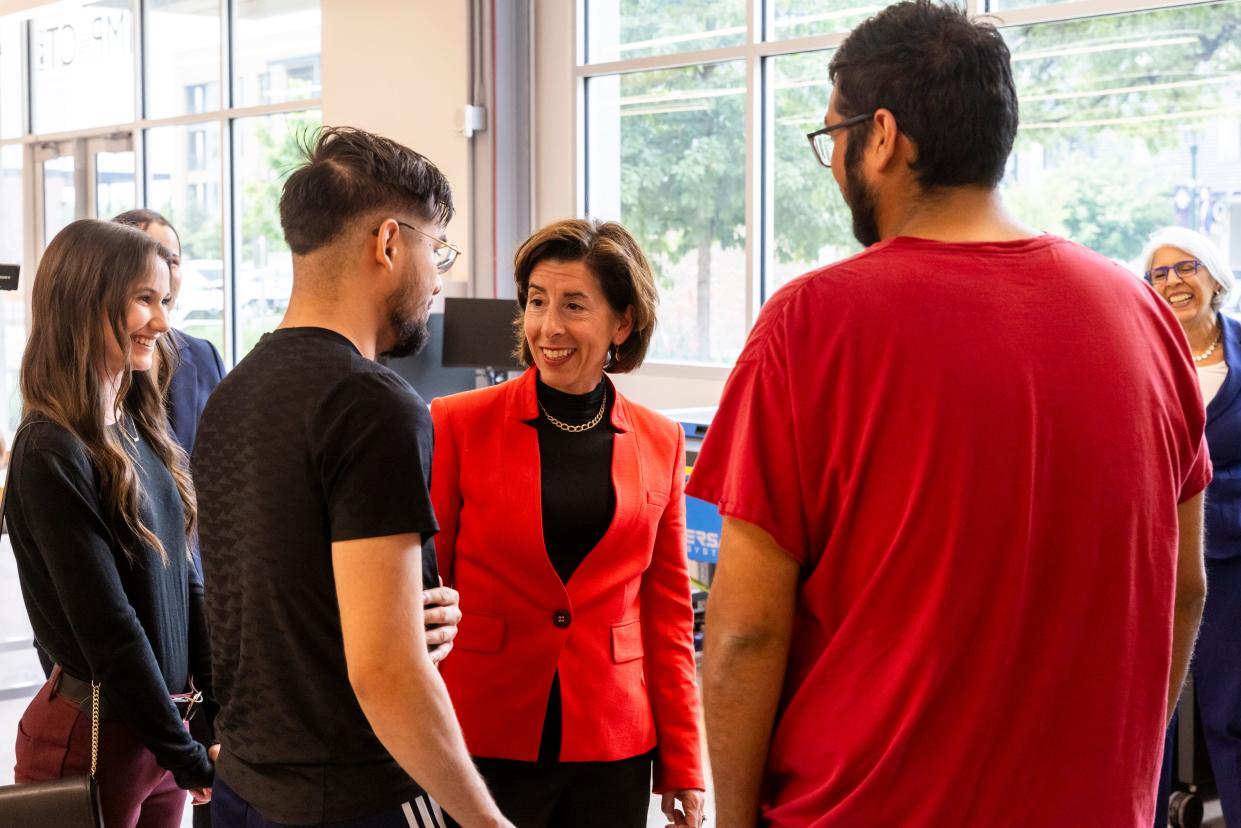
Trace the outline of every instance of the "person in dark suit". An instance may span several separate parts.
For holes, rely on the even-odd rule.
[[[1232,271],[1220,249],[1204,235],[1183,227],[1166,227],[1153,234],[1143,253],[1145,278],[1174,311],[1189,340],[1206,410],[1206,435],[1214,476],[1208,487],[1204,517],[1207,596],[1191,669],[1194,696],[1226,824],[1241,825],[1241,323],[1221,312],[1235,283]],[[1178,717],[1168,729],[1156,813],[1156,828],[1166,827],[1172,772],[1172,748],[1178,726],[1193,727],[1190,721],[1181,722]]]
[[[165,400],[172,436],[188,455],[192,452],[202,412],[211,393],[224,377],[224,366],[220,353],[210,341],[193,336],[174,328],[169,330],[170,339],[177,347],[179,356]],[[137,209],[118,214],[112,221],[139,229],[156,240],[172,254],[171,279],[171,293],[174,307],[182,284],[180,271],[181,247],[179,236],[174,227],[158,212],[147,209]],[[209,745],[215,743],[208,716],[201,716],[191,720],[191,733],[198,742]],[[193,828],[211,828],[210,806],[200,806],[193,809]],[[201,578],[202,570],[199,548],[196,541],[192,547],[194,565]]]
[[[175,438],[188,454],[192,452],[199,420],[210,394],[223,378],[224,366],[219,352],[210,341],[173,329],[170,333],[179,350],[180,362],[173,376],[167,402],[170,422]],[[112,221],[138,228],[157,240],[172,253],[174,262],[172,270],[172,290],[174,305],[181,286],[180,266],[181,248],[179,237],[174,227],[158,212],[147,209],[136,209],[119,214]]]
[[[436,439],[432,470],[432,497],[441,532],[435,540],[441,576],[462,594],[463,616],[453,655],[441,667],[470,750],[502,810],[519,828],[639,828],[646,825],[652,786],[671,824],[701,826],[704,789],[684,522],[684,433],[674,422],[625,398],[604,374],[631,371],[641,364],[655,326],[656,288],[646,256],[620,224],[567,220],[548,226],[526,241],[516,255],[515,274],[520,307],[519,352],[529,371],[502,385],[439,398],[431,406]]]

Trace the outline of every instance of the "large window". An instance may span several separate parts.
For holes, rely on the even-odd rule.
[[[182,242],[182,287],[172,322],[187,333],[212,341],[230,365],[246,353],[261,334],[278,324],[291,282],[289,258],[279,228],[276,203],[284,169],[293,164],[293,138],[319,123],[321,0],[86,0],[81,3],[51,3],[20,17],[0,18],[0,157],[5,178],[0,183],[5,219],[0,231],[0,262],[25,264],[22,295],[4,298],[5,336],[0,361],[4,382],[0,404],[15,405],[15,383],[24,333],[24,306],[35,262],[21,260],[33,252],[35,260],[55,233],[75,218],[108,218],[139,205],[159,211],[176,227]]]
[[[208,112],[219,108],[221,103],[220,6],[217,0],[146,0],[146,45],[148,65],[166,67],[165,71],[146,73],[147,117],[161,117]]]
[[[174,327],[214,343],[229,366],[246,353],[261,334],[278,324],[291,284],[291,260],[278,225],[278,189],[294,159],[294,138],[318,124],[321,90],[319,0],[80,0],[52,3],[0,21],[0,264],[21,266],[20,290],[0,293],[0,447],[12,439],[20,417],[19,370],[29,331],[28,303],[39,257],[53,236],[69,222],[84,218],[107,219],[139,205],[159,211],[176,227],[182,244],[182,286],[172,317]],[[42,684],[10,554],[0,547],[0,721],[12,726],[20,706]],[[11,764],[0,768],[0,785],[12,781]],[[3,482],[3,453],[0,449],[0,486]]]
[[[581,118],[584,209],[592,217],[620,219],[634,231],[656,267],[661,295],[660,324],[651,360],[727,365],[735,358],[763,301],[794,277],[860,250],[832,174],[816,162],[804,135],[822,125],[830,93],[827,69],[832,53],[853,26],[886,5],[844,0],[658,3],[653,0],[588,0],[578,21],[583,49],[576,71],[585,105]],[[1002,187],[1010,207],[1027,223],[1085,244],[1132,266],[1151,230],[1166,224],[1189,225],[1212,235],[1241,267],[1241,0],[1230,0],[1149,10],[1144,0],[1134,0],[1133,12],[1114,2],[1102,16],[1099,3],[1022,0],[969,0],[971,13],[1011,14],[1021,25],[1003,26],[1020,98],[1021,127]]]
[[[321,19],[318,0],[245,0],[238,3],[234,46],[234,81],[237,104],[243,106],[286,102],[319,98],[321,91],[319,53]]]
[[[1241,238],[1241,187],[1241,159],[1236,151],[1241,131],[1241,1],[1219,3],[1015,28],[1006,31],[1021,99],[1022,125],[1005,182],[1006,199],[1023,218],[1043,229],[1069,237],[1120,261],[1132,261],[1153,229],[1172,223],[1192,227],[1214,236],[1226,249]]]
[[[737,61],[666,70],[593,77],[587,85],[590,190],[587,210],[594,216],[622,221],[642,239],[655,267],[662,298],[660,321],[650,353],[652,359],[695,359],[701,361],[727,361],[739,353],[745,335],[745,197],[744,132],[745,66]]]
[[[240,119],[234,125],[234,153],[237,160],[237,185],[235,189],[237,236],[237,315],[241,353],[248,352],[263,334],[276,326],[286,310],[292,284],[292,258],[281,231],[278,209],[280,191],[285,179],[298,162],[299,144],[320,122],[319,112],[312,111],[287,115],[277,115]]]
[[[16,429],[20,411],[20,400],[17,391],[21,354],[24,346],[26,329],[24,311],[23,294],[15,291],[0,292],[0,410],[0,436],[6,436]],[[0,213],[6,217],[0,224],[0,264],[21,264],[24,237],[22,197],[23,155],[21,146],[0,146]],[[27,271],[21,274],[21,280],[28,285],[34,274]],[[3,465],[3,449],[0,447],[0,465]]]
[[[210,341],[224,352],[224,261],[221,200],[220,125],[216,122],[184,126],[168,126],[148,130],[146,134],[147,203],[170,221],[179,234],[182,246],[181,289],[173,315],[174,325],[187,333]]]
[[[36,17],[29,24],[29,68],[35,133],[51,133],[132,121],[135,115],[134,58],[134,15],[128,4],[107,0]]]

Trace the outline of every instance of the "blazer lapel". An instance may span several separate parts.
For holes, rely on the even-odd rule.
[[[505,515],[512,538],[511,554],[519,557],[512,570],[529,574],[531,586],[540,595],[559,593],[568,604],[564,585],[552,565],[546,550],[543,533],[540,460],[537,430],[527,422],[538,416],[535,392],[535,372],[533,368],[516,380],[510,381],[506,396],[503,447],[506,490],[517,493],[513,498],[505,498],[508,504]]]
[[[169,393],[169,405],[170,423],[175,436],[187,453],[192,450],[196,428],[196,423],[199,413],[197,405],[197,379],[198,367],[184,339],[176,337],[178,345],[179,364],[173,376]]]
[[[1234,403],[1241,392],[1241,323],[1221,314],[1221,323],[1223,327],[1223,335],[1221,343],[1224,350],[1224,362],[1229,367],[1223,384],[1206,408],[1208,422],[1213,422]]]
[[[644,510],[646,499],[642,462],[636,434],[629,430],[629,421],[622,397],[617,396],[610,421],[618,428],[613,438],[612,483],[616,498],[616,511],[606,533],[573,574],[567,586],[575,603],[588,602],[592,596],[612,584],[623,569],[625,559],[638,554],[626,540],[631,535],[636,521],[645,519]]]

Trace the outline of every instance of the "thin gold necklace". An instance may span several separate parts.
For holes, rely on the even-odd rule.
[[[603,399],[599,410],[593,418],[587,422],[582,424],[573,425],[565,423],[552,416],[540,402],[539,406],[546,419],[554,426],[561,430],[572,433],[579,433],[587,431],[594,428],[601,422],[605,412],[607,400],[606,387],[603,393]]]

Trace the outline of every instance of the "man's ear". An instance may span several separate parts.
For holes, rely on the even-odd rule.
[[[390,270],[395,267],[394,258],[396,254],[395,238],[401,229],[394,218],[386,218],[379,226],[374,236],[373,253],[376,263],[382,267]]]
[[[874,158],[878,168],[882,171],[886,171],[896,163],[913,161],[913,158],[903,158],[912,151],[916,155],[916,149],[900,131],[894,115],[889,109],[879,108],[874,114],[874,127],[871,133],[871,149],[875,154]]]

